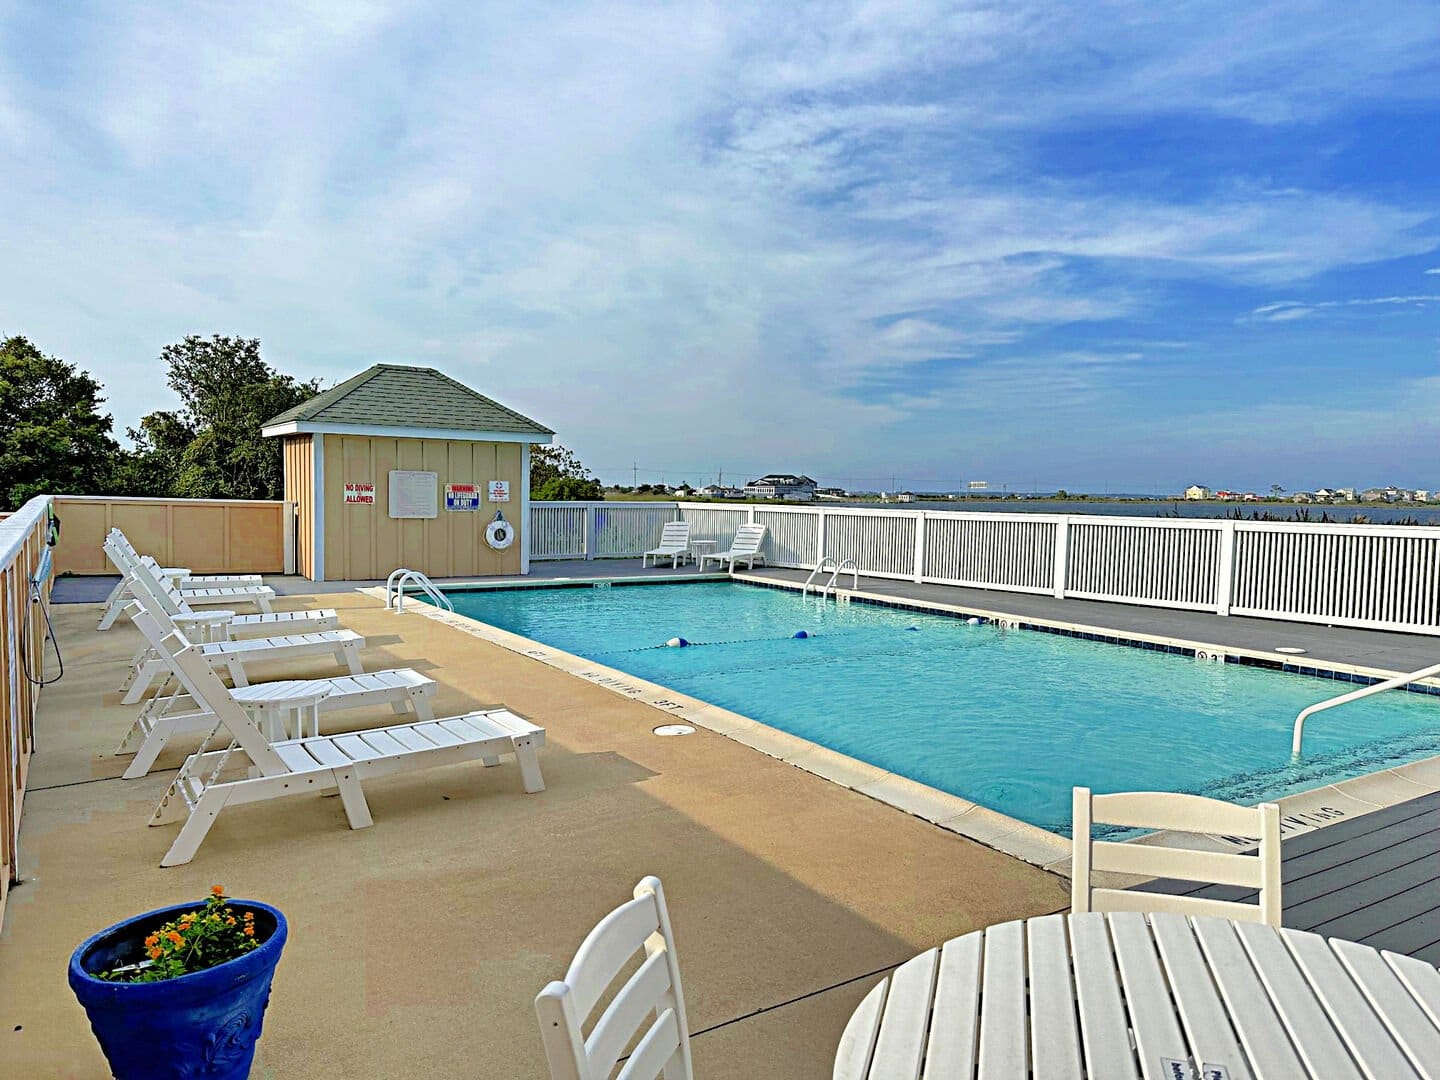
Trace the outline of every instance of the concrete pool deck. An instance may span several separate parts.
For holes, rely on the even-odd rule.
[[[688,738],[656,738],[657,712],[428,617],[391,615],[349,588],[287,597],[278,607],[337,607],[344,624],[367,636],[366,668],[413,666],[438,681],[438,714],[502,702],[547,727],[544,793],[523,795],[512,762],[493,770],[465,765],[374,781],[366,789],[376,825],[351,832],[338,800],[303,797],[237,808],[221,817],[193,863],[168,870],[157,866],[175,831],[144,824],[192,741],[180,737],[147,778],[128,782],[113,750],[135,716],[115,692],[139,636],[127,623],[105,635],[94,631],[98,605],[61,603],[53,609],[66,675],[42,694],[21,835],[21,883],[9,897],[0,950],[0,1076],[104,1076],[103,1060],[64,979],[68,952],[89,933],[136,912],[204,894],[211,883],[277,904],[291,920],[291,939],[278,972],[255,1077],[464,1076],[503,1078],[544,1075],[532,996],[564,969],[582,936],[648,872],[662,876],[670,899],[692,1023],[697,1076],[742,1078],[827,1076],[845,1019],[881,973],[925,948],[987,924],[1064,909],[1069,899],[1065,880],[704,730]],[[384,707],[339,714],[326,730],[363,727],[393,719]],[[266,679],[339,672],[318,662],[268,667]]]

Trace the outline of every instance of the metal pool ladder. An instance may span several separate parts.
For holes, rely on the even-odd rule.
[[[1308,707],[1298,714],[1294,725],[1292,743],[1292,754],[1298,756],[1301,752],[1301,747],[1304,725],[1308,717],[1319,712],[1388,690],[1397,688],[1418,680],[1440,674],[1440,663],[1403,675],[1398,676],[1343,694]]]
[[[397,613],[403,613],[406,584],[413,584],[434,602],[437,607],[441,607],[450,612],[454,611],[453,603],[423,572],[407,568],[399,568],[389,575],[386,586],[386,608]]]
[[[816,576],[828,570],[834,571],[828,581],[823,587],[817,587],[817,592],[822,598],[827,596],[835,586],[839,575],[848,568],[852,574],[852,590],[858,590],[858,567],[854,558],[848,558],[837,564],[831,556],[825,556],[807,578],[802,590],[802,595],[807,594]]]

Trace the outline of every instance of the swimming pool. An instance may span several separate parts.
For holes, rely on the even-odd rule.
[[[1069,835],[1070,789],[1186,791],[1251,804],[1440,753],[1440,700],[1406,692],[1385,693],[1319,716],[1306,727],[1306,756],[1296,764],[1290,757],[1291,728],[1298,710],[1350,688],[1334,681],[1060,636],[864,604],[836,604],[786,591],[730,583],[450,592],[458,613],[713,703],[803,738],[1062,835]],[[677,636],[693,643],[687,648],[664,647]]]

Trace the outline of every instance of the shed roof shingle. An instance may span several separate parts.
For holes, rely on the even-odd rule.
[[[554,435],[550,429],[431,368],[379,363],[309,400],[266,421],[264,428],[294,422],[430,428],[484,432]]]

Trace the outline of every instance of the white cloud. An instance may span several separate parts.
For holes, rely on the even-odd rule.
[[[1237,14],[1233,9],[873,2],[663,8],[627,3],[538,9],[511,5],[261,4],[159,9],[96,6],[65,31],[69,62],[60,72],[0,64],[0,146],[32,163],[0,174],[0,243],[13,255],[0,261],[0,330],[24,332],[104,378],[122,425],[155,407],[156,353],[187,331],[260,335],[271,359],[300,374],[340,378],[377,359],[431,362],[552,424],[593,459],[666,451],[678,430],[701,456],[743,440],[757,457],[788,453],[802,433],[810,459],[890,455],[917,410],[1001,408],[1045,377],[1053,406],[1096,403],[1122,390],[1152,344],[1108,350],[1027,346],[1031,338],[1070,324],[1155,317],[1165,282],[1286,287],[1326,271],[1435,249],[1434,209],[1357,195],[1275,189],[1264,177],[1229,180],[1196,197],[1139,194],[1031,171],[1022,143],[1038,131],[1155,111],[1200,111],[1276,124],[1342,107],[1357,96],[1420,94],[1403,76],[1433,53],[1438,29],[1414,3],[1318,18],[1301,4]],[[866,388],[940,360],[969,366],[962,392],[905,386],[866,397]],[[1323,305],[1293,302],[1253,313],[1272,322],[1305,317]],[[25,51],[6,17],[0,14],[0,59]],[[1129,334],[1185,334],[1189,329],[1156,325]]]
[[[1420,295],[1394,296],[1311,302],[1289,301],[1274,302],[1255,308],[1250,314],[1249,321],[1276,322],[1294,321],[1325,310],[1396,306],[1421,307],[1428,304],[1440,302],[1440,295],[1426,294]]]

